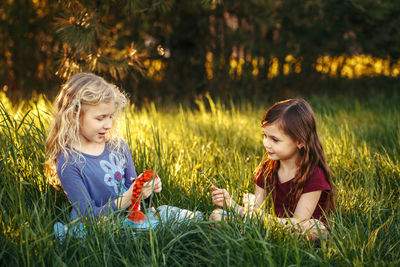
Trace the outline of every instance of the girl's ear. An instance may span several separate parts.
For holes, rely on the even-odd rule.
[[[298,147],[298,148],[300,151],[303,147],[304,149],[304,144],[298,141],[297,142],[296,146]]]

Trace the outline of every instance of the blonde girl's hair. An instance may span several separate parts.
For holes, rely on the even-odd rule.
[[[329,168],[326,161],[323,149],[318,136],[317,132],[315,116],[311,107],[304,99],[291,99],[277,102],[266,111],[262,120],[262,127],[276,122],[284,132],[290,136],[293,140],[298,141],[304,145],[299,151],[300,155],[298,164],[299,168],[293,180],[293,187],[289,193],[290,199],[290,212],[294,212],[304,187],[315,168],[319,167],[324,171],[327,181],[332,189],[328,194],[326,207],[322,207],[327,212],[335,208],[335,204],[334,189]],[[267,194],[274,194],[277,183],[276,178],[277,172],[279,168],[279,161],[266,158],[256,170],[256,177],[263,175]]]
[[[80,144],[79,133],[80,130],[79,119],[83,113],[82,104],[93,105],[97,105],[103,103],[114,103],[116,107],[116,114],[123,110],[127,103],[127,98],[116,86],[107,82],[103,78],[91,73],[80,73],[72,76],[66,83],[62,85],[61,89],[55,100],[53,113],[55,113],[51,124],[46,142],[47,156],[46,166],[51,168],[55,166],[56,160],[60,153],[63,153],[67,163],[69,155],[80,157],[82,155],[76,150],[71,147],[72,144]],[[118,151],[121,147],[121,139],[115,136],[112,129],[106,134],[106,140],[110,143],[112,151]]]

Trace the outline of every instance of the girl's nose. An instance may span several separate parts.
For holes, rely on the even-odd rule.
[[[112,127],[112,119],[107,119],[106,124],[105,122],[104,128],[109,129]]]
[[[270,148],[270,141],[269,140],[265,138],[264,141],[264,145],[266,148]]]

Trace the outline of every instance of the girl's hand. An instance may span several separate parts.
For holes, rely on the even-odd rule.
[[[157,176],[155,180],[155,182],[153,190],[154,193],[160,193],[162,189],[162,183],[161,179]]]
[[[250,193],[246,193],[243,197],[243,205],[246,211],[250,213],[254,211],[255,203],[255,195]]]
[[[226,189],[220,189],[214,186],[212,186],[209,188],[213,191],[212,194],[212,199],[214,204],[221,207],[224,207],[225,204],[227,207],[231,207],[231,203],[232,201],[230,196]]]
[[[124,209],[128,208],[131,204],[131,200],[133,189],[135,185],[136,181],[135,180],[134,182],[135,178],[131,177],[132,182],[133,181],[131,185],[120,197],[115,200],[116,207],[119,209]]]
[[[156,193],[157,193],[161,192],[162,188],[162,184],[161,180],[158,176],[154,179],[156,180],[151,180],[147,182],[143,185],[142,191],[142,195],[144,199],[148,198],[153,192]]]

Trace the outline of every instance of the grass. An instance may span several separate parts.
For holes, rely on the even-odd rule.
[[[394,266],[400,264],[400,209],[399,205],[400,171],[399,157],[400,147],[400,125],[399,96],[395,95],[389,99],[377,94],[359,101],[352,99],[331,99],[321,96],[308,99],[316,112],[319,132],[332,173],[337,192],[337,211],[328,217],[334,226],[330,238],[317,244],[284,232],[280,227],[253,222],[244,223],[233,218],[218,228],[211,228],[209,222],[194,223],[177,227],[173,224],[165,225],[156,230],[140,233],[118,226],[122,216],[116,216],[97,222],[89,222],[87,226],[88,235],[84,239],[69,237],[61,244],[54,240],[53,224],[58,221],[68,223],[70,209],[64,194],[49,185],[43,171],[45,155],[44,144],[50,116],[51,103],[41,96],[27,102],[11,103],[4,95],[0,95],[0,171],[0,195],[1,215],[0,260],[2,265],[17,266],[51,265],[62,266],[164,266],[197,265],[216,266],[238,266],[339,265],[343,266],[364,265],[385,265]],[[129,144],[138,174],[148,168],[156,169],[163,181],[163,191],[156,199],[157,205],[167,204],[204,212],[206,216],[213,210],[208,183],[193,167],[201,163],[204,171],[217,186],[225,187],[240,200],[243,194],[254,191],[253,172],[264,152],[260,122],[265,107],[257,107],[249,104],[223,105],[206,98],[197,102],[198,108],[193,110],[179,106],[159,109],[153,105],[138,109],[130,106],[119,121],[118,130]]]

